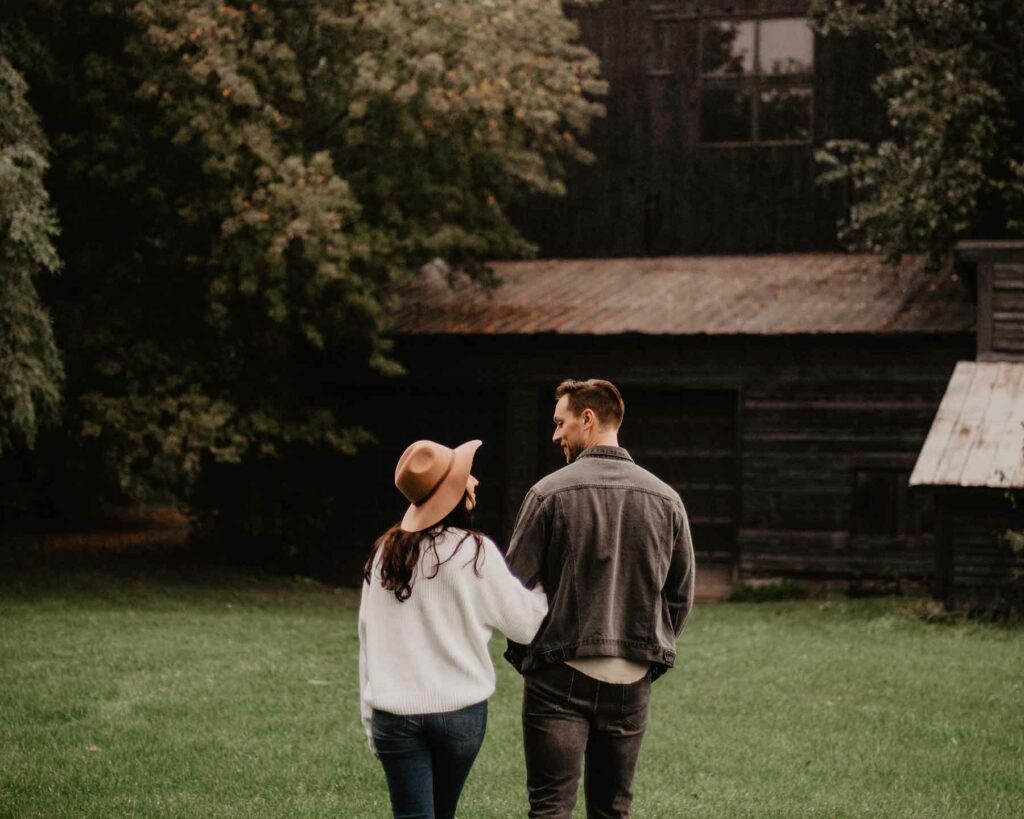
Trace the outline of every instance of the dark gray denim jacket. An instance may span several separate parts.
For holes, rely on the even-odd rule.
[[[549,613],[529,647],[509,641],[505,656],[521,673],[551,663],[585,657],[610,656],[651,663],[654,678],[675,663],[675,642],[693,605],[694,555],[687,516],[678,492],[635,463],[623,447],[590,447],[571,464],[542,479],[526,494],[506,557],[511,571],[529,588],[542,581],[549,603]]]

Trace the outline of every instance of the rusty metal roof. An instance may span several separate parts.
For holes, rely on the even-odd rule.
[[[453,286],[440,274],[423,275],[400,291],[403,304],[394,326],[395,334],[559,334],[755,335],[867,333],[888,334],[972,332],[975,312],[965,287],[950,270],[927,274],[921,257],[908,257],[897,267],[886,266],[879,257],[865,254],[783,254],[764,255],[552,260],[492,263],[501,284],[493,292],[464,278]]]
[[[1024,363],[962,361],[957,364],[910,479],[911,486],[946,486],[1006,488],[1024,488]]]

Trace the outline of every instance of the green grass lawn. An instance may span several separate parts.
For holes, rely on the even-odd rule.
[[[388,817],[383,771],[367,751],[358,720],[356,594],[309,585],[245,579],[220,584],[79,574],[56,580],[9,573],[0,580],[0,815],[13,817],[114,816],[221,817]],[[650,727],[639,764],[635,817],[1024,817],[1024,630],[967,624],[929,624],[911,617],[907,600],[838,600],[708,606],[696,610],[680,647],[681,665],[655,684]],[[499,672],[487,738],[461,802],[461,817],[524,817],[526,806],[518,711],[521,683],[500,657],[501,642],[492,643]]]

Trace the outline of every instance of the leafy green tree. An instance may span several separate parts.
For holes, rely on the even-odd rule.
[[[32,447],[41,423],[57,418],[63,372],[48,313],[42,306],[34,281],[41,270],[56,272],[60,265],[52,240],[58,225],[42,180],[47,166],[47,144],[35,113],[25,99],[26,83],[6,59],[0,47],[0,453],[17,443]]]
[[[1024,83],[1024,6],[1014,0],[817,0],[814,5],[824,34],[867,35],[877,43],[889,65],[874,87],[887,106],[891,133],[874,146],[858,141],[832,141],[818,155],[826,182],[840,181],[853,185],[854,202],[839,234],[853,248],[882,252],[893,260],[906,251],[927,252],[935,265],[962,237],[999,238],[1021,235],[1024,230]]]
[[[213,0],[114,0],[93,4],[44,0],[25,4],[15,40],[35,80],[57,147],[55,172],[69,286],[53,296],[69,352],[75,420],[84,435],[95,439],[126,487],[140,471],[156,466],[168,476],[194,476],[204,457],[231,462],[252,454],[271,456],[295,442],[349,452],[364,439],[332,411],[338,395],[310,380],[310,364],[364,364],[383,372],[399,372],[385,340],[396,284],[435,259],[484,276],[484,259],[528,254],[532,250],[507,219],[504,207],[526,192],[561,193],[564,160],[591,160],[578,141],[602,107],[593,99],[604,92],[595,57],[575,42],[576,29],[555,3],[544,0],[495,0],[488,2],[297,0],[236,3]]]
[[[486,280],[486,259],[526,255],[533,250],[506,218],[508,205],[529,193],[562,193],[565,162],[593,159],[578,141],[602,109],[597,99],[605,90],[595,57],[576,42],[577,28],[552,0],[491,0],[475,3],[429,0],[264,0],[255,3],[208,0],[20,0],[21,9],[6,26],[15,64],[25,72],[55,151],[50,187],[62,222],[63,279],[48,292],[68,370],[68,426],[83,436],[76,444],[83,456],[101,459],[119,492],[137,492],[139,475],[158,475],[183,494],[203,470],[260,459],[290,461],[296,451],[349,453],[367,441],[356,420],[342,415],[352,372],[400,373],[386,338],[399,284],[428,264],[457,267]]]

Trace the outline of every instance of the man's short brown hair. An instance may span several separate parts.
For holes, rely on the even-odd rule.
[[[564,396],[568,396],[568,406],[577,417],[587,408],[592,410],[602,426],[611,425],[617,429],[623,421],[625,408],[623,399],[617,387],[609,381],[600,379],[590,379],[583,381],[568,379],[559,384],[555,391],[556,401]]]

